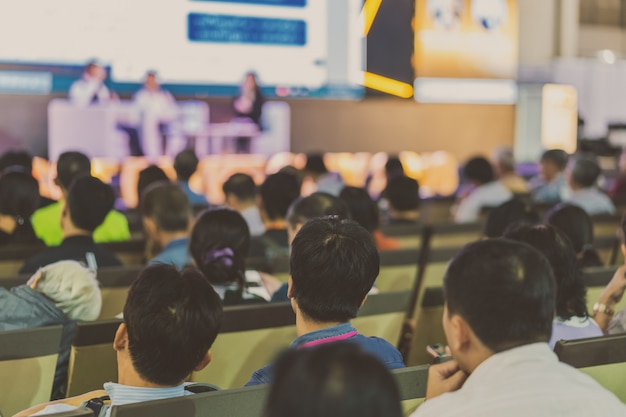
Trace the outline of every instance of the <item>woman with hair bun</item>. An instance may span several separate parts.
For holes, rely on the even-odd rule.
[[[42,243],[36,236],[31,223],[30,219],[35,210],[39,207],[39,186],[37,180],[27,173],[16,171],[4,173],[0,177],[0,246],[11,244],[31,244]]]

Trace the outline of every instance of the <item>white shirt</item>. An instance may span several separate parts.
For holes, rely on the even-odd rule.
[[[175,119],[177,115],[178,110],[175,99],[173,97],[168,91],[161,89],[154,91],[143,88],[134,93],[133,101],[141,110],[145,114],[149,114],[154,118],[160,121],[167,122]]]
[[[414,412],[411,417],[531,417],[626,417],[626,405],[590,377],[565,364],[561,363],[546,343],[536,343],[512,349],[493,355],[478,366],[458,391],[444,394],[427,401]]]
[[[261,217],[260,211],[257,206],[251,206],[240,211],[240,213],[245,220],[249,228],[251,236],[261,236],[265,231],[265,226]]]
[[[615,214],[615,207],[609,197],[595,188],[591,187],[575,191],[566,202],[580,207],[586,211],[591,216],[602,214]]]
[[[86,106],[92,103],[94,96],[96,96],[99,103],[106,102],[112,99],[110,91],[103,83],[96,79],[83,77],[72,84],[69,91],[69,100],[74,104],[82,106]]]
[[[486,207],[496,207],[513,198],[513,194],[498,180],[482,185],[473,190],[470,194],[461,201],[458,206],[454,215],[454,221],[458,223],[469,223],[478,221],[482,209]]]

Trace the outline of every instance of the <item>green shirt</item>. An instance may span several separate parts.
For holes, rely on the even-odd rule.
[[[59,201],[39,209],[32,215],[31,222],[34,230],[37,237],[44,241],[47,246],[58,246],[63,240],[61,224],[61,217],[64,201]],[[93,236],[94,242],[99,243],[130,240],[131,235],[126,217],[121,213],[112,209],[107,215],[103,223],[95,229]]]

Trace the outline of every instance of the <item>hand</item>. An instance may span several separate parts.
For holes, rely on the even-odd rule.
[[[435,365],[431,365],[429,369],[426,396],[426,400],[431,399],[445,393],[455,391],[461,388],[468,376],[466,372],[460,369],[455,359],[447,362]]]
[[[612,278],[600,295],[599,302],[603,303],[607,305],[612,306],[618,303],[622,298],[626,289],[626,264],[617,269]]]

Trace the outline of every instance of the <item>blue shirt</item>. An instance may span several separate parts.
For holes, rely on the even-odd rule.
[[[174,239],[167,244],[161,253],[160,253],[154,258],[148,262],[148,265],[161,264],[169,264],[173,265],[180,270],[189,265],[192,265],[192,259],[188,249],[189,239],[187,238],[182,238],[178,239]]]
[[[187,196],[190,204],[194,207],[203,206],[208,206],[208,201],[204,195],[198,194],[191,190],[188,183],[184,181],[179,181],[180,186]]]
[[[344,323],[338,325],[325,328],[301,335],[294,340],[290,345],[290,349],[298,349],[320,344],[331,343],[339,340],[356,343],[364,351],[371,354],[377,358],[389,369],[405,368],[403,359],[400,353],[393,345],[381,338],[375,337],[369,337],[358,334],[355,328],[349,323]],[[270,383],[273,378],[273,365],[270,364],[254,372],[251,378],[245,385],[250,386]]]

